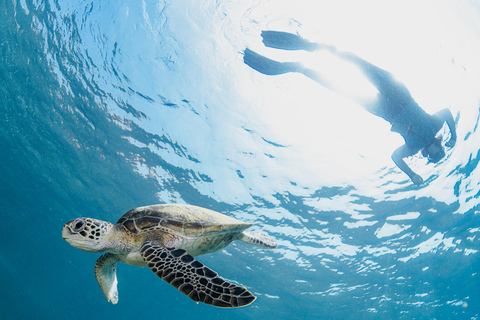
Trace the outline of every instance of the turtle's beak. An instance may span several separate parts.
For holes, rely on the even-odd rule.
[[[77,238],[79,237],[75,237],[75,233],[74,233],[69,225],[70,224],[65,224],[62,230],[62,237],[66,242],[75,247],[78,247],[78,244],[82,245],[83,243],[82,241],[78,241],[78,240],[82,240]]]
[[[70,228],[68,224],[65,224],[62,230],[62,235],[63,239],[68,241],[68,238],[71,234],[72,233]]]

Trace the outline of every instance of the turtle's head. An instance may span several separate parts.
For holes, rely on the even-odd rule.
[[[107,236],[113,226],[112,224],[104,221],[88,218],[77,218],[65,224],[62,231],[62,237],[72,246],[81,250],[89,252],[98,252],[105,251],[108,247],[108,241]]]

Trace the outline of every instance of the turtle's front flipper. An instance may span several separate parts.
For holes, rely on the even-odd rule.
[[[106,253],[99,258],[96,262],[95,267],[95,272],[96,278],[107,300],[113,304],[117,304],[118,300],[117,282],[116,271],[116,265],[119,260],[117,255],[110,253]]]
[[[270,237],[264,234],[258,232],[244,231],[239,235],[241,236],[237,239],[247,243],[262,246],[270,249],[274,249],[277,248],[277,243]]]
[[[148,266],[156,275],[176,288],[193,300],[197,302],[201,302],[215,306],[225,308],[245,306],[253,302],[256,298],[247,289],[228,282],[219,277],[217,273],[196,260],[183,249],[170,249],[149,241],[143,244],[141,251],[142,256]]]

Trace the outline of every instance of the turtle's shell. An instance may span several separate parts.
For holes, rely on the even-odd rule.
[[[182,234],[189,237],[194,237],[203,236],[216,233],[239,233],[253,225],[251,224],[242,222],[238,220],[208,209],[190,205],[174,204],[167,204],[163,205],[155,205],[136,208],[131,210],[126,213],[117,221],[117,225],[121,225],[130,232],[135,234],[156,229],[170,229],[178,234]]]

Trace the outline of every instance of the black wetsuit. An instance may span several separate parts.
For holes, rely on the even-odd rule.
[[[409,146],[412,151],[418,151],[432,143],[438,130],[432,115],[428,114],[415,103],[415,105],[410,105],[405,108],[393,119],[391,131],[401,134],[405,141],[405,144]]]
[[[401,134],[405,141],[405,143],[414,152],[418,151],[432,143],[439,129],[433,116],[428,114],[417,104],[404,84],[395,80],[392,74],[371,64],[364,60],[355,56],[350,55],[349,58],[358,64],[363,70],[366,75],[379,92],[378,99],[371,105],[365,106],[368,111],[390,122],[392,126],[391,131]]]

